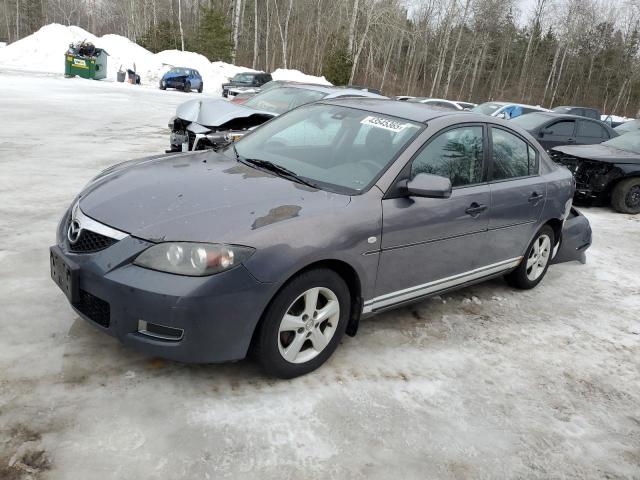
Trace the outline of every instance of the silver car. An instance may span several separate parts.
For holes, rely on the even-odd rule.
[[[387,98],[361,89],[310,84],[295,84],[290,82],[280,87],[270,89],[260,93],[241,104],[218,99],[198,100],[188,101],[177,107],[176,115],[169,121],[170,135],[170,152],[222,148],[232,141],[236,141],[252,129],[281,114],[300,106],[324,99],[353,97]]]

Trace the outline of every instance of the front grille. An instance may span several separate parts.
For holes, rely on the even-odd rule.
[[[581,158],[551,149],[551,158],[556,162],[568,168],[574,176],[578,190],[587,190],[591,189],[594,178],[607,173],[610,169],[612,165],[602,162],[594,161]]]
[[[69,251],[76,253],[93,253],[105,249],[118,241],[118,240],[100,234],[89,230],[82,230],[76,243],[69,242]]]
[[[110,307],[109,303],[89,293],[84,290],[80,289],[79,296],[79,301],[74,305],[77,309],[91,320],[100,325],[106,328],[108,328],[110,324]]]

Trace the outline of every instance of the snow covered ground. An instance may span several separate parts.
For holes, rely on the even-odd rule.
[[[218,61],[212,63],[204,56],[198,53],[175,50],[168,50],[154,54],[126,38],[119,35],[110,34],[98,37],[77,26],[66,26],[50,23],[31,35],[13,43],[0,50],[0,67],[50,73],[64,73],[64,54],[71,43],[86,41],[107,51],[109,55],[107,65],[107,80],[115,81],[117,72],[120,68],[124,70],[135,67],[140,76],[143,84],[157,87],[163,74],[173,67],[187,67],[196,69],[201,73],[204,83],[204,92],[212,94],[221,94],[221,84],[226,82],[237,73],[255,70]],[[272,73],[274,79],[330,84],[324,77],[316,77],[294,70],[279,69]]]
[[[149,358],[130,351],[78,318],[49,277],[48,246],[54,243],[55,224],[79,188],[100,170],[120,160],[163,152],[168,142],[167,121],[186,94],[44,75],[29,76],[7,71],[0,73],[1,120],[0,141],[0,479],[54,479],[286,479],[640,478],[640,216],[619,215],[607,209],[585,209],[595,233],[587,264],[554,265],[540,287],[528,292],[513,291],[499,279],[378,316],[362,323],[357,337],[346,339],[328,363],[313,374],[289,382],[265,378],[252,362],[210,366],[191,366]]]

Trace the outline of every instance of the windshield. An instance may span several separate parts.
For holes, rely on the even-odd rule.
[[[265,160],[287,169],[320,188],[340,193],[353,194],[366,190],[415,136],[422,126],[407,120],[356,109],[332,105],[315,104],[297,109],[270,121],[243,138],[235,144],[237,151],[241,158]]]
[[[505,105],[503,105],[495,103],[488,102],[479,105],[475,107],[470,111],[474,112],[479,113],[487,115],[490,115],[499,109]]]
[[[254,74],[248,74],[244,73],[246,74],[237,74],[233,77],[233,81],[235,82],[246,83],[252,83],[254,78]]]
[[[611,139],[602,143],[604,145],[606,145],[631,152],[640,154],[640,130],[635,130],[637,131],[630,132]]]
[[[168,73],[172,74],[181,75],[187,75],[189,74],[188,69],[184,68],[172,68]]]
[[[634,131],[640,129],[640,120],[637,119],[635,120],[628,121],[616,127],[615,128],[616,131],[622,134],[622,133]]]
[[[259,110],[281,114],[299,106],[319,100],[325,97],[327,93],[318,91],[291,87],[284,87],[271,89],[265,92],[262,92],[246,102],[243,105]]]
[[[547,115],[536,113],[528,113],[512,119],[512,123],[517,125],[526,130],[531,130],[536,128],[548,121],[549,121],[549,117]]]

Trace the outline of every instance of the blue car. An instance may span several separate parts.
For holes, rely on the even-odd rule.
[[[179,67],[175,67],[164,74],[160,81],[160,89],[165,90],[168,88],[173,88],[187,92],[194,90],[197,90],[200,94],[203,90],[203,81],[199,72],[194,69]]]

